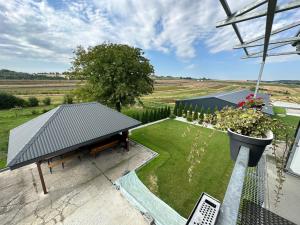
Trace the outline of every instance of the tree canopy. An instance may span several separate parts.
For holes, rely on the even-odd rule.
[[[80,46],[74,51],[75,56],[72,62],[72,76],[77,79],[86,80],[86,84],[76,92],[78,97],[85,100],[95,100],[114,107],[120,112],[121,107],[129,104],[133,104],[142,96],[153,92],[153,81],[150,76],[154,73],[154,70],[148,59],[144,57],[144,52],[139,48],[135,48],[127,45],[106,43],[85,49]]]

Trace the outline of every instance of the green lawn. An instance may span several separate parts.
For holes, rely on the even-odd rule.
[[[282,114],[285,115],[286,113],[286,109],[282,107],[274,106],[273,105],[273,110],[276,115],[278,114]]]
[[[13,110],[0,110],[0,168],[4,168],[6,165],[7,151],[8,143],[9,131],[14,128],[41,114],[43,109],[47,109],[47,110],[52,108],[55,106],[39,106],[41,107],[27,108],[23,109],[17,112]]]
[[[296,130],[297,127],[300,120],[300,117],[296,116],[286,115],[286,111],[285,108],[281,107],[276,107],[276,105],[273,109],[275,114],[275,118],[276,118],[281,121],[288,126],[288,131],[290,136],[293,137],[294,137]]]
[[[150,148],[159,153],[159,156],[138,171],[138,176],[149,189],[183,216],[188,217],[201,193],[206,192],[220,200],[222,200],[227,187],[233,166],[233,162],[230,160],[229,145],[227,134],[222,132],[196,126],[173,120],[169,120],[146,127],[133,131],[130,138]],[[192,173],[191,182],[189,180],[188,170],[191,164],[188,158],[194,142],[200,145],[195,152],[201,152],[202,147],[205,151],[195,158],[200,159],[200,163],[196,163]]]

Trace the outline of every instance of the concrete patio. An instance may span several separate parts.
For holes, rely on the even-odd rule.
[[[5,171],[0,174],[0,224],[84,224],[119,225],[122,220],[122,225],[147,224],[147,221],[139,211],[132,207],[115,187],[112,183],[127,171],[133,170],[140,166],[153,157],[154,153],[143,147],[130,142],[130,151],[127,152],[119,148],[107,150],[101,153],[95,158],[85,154],[81,162],[76,158],[66,164],[64,169],[60,166],[55,167],[52,174],[50,173],[46,163],[41,164],[47,188],[49,192],[46,196],[43,193],[37,171],[36,165],[34,164],[12,171]]]
[[[277,176],[276,172],[276,168],[273,155],[270,148],[266,153],[266,173],[267,177],[266,178],[266,188],[267,192],[265,198],[266,196],[266,208],[278,215],[282,217],[287,219],[296,224],[300,224],[300,218],[299,214],[300,204],[300,195],[299,191],[300,183],[300,178],[291,175],[285,172],[285,181],[283,184],[283,194],[280,198],[280,201],[277,207],[275,205],[275,193],[276,185],[279,185],[276,181]]]

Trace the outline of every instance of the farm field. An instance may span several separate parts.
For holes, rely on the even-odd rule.
[[[253,82],[239,81],[223,81],[211,80],[201,81],[181,79],[156,79],[155,82],[154,92],[150,95],[141,98],[146,106],[154,106],[164,104],[174,104],[175,99],[179,99],[205,95],[217,92],[231,91],[246,88],[253,88],[256,84]],[[54,104],[61,104],[64,94],[72,92],[77,86],[82,84],[82,82],[74,80],[0,80],[0,91],[5,91],[26,99],[30,96],[35,96],[39,99],[42,99],[49,96]],[[280,100],[300,103],[300,86],[294,85],[275,84],[265,83],[261,83],[261,91],[266,92],[272,95],[271,100]]]
[[[222,201],[233,167],[233,163],[230,158],[229,149],[229,141],[225,133],[169,119],[163,122],[135,130],[133,132],[130,138],[146,146],[159,153],[159,156],[138,171],[138,176],[147,187],[156,195],[168,204],[184,217],[188,217],[199,197],[199,193],[206,192]],[[193,163],[193,158],[201,161],[198,163]],[[191,175],[188,172],[190,168],[193,168]],[[199,146],[194,148],[195,144]]]

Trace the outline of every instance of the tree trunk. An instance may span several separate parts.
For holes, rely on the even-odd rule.
[[[119,102],[117,102],[115,106],[117,111],[120,112],[121,112],[121,103]]]

